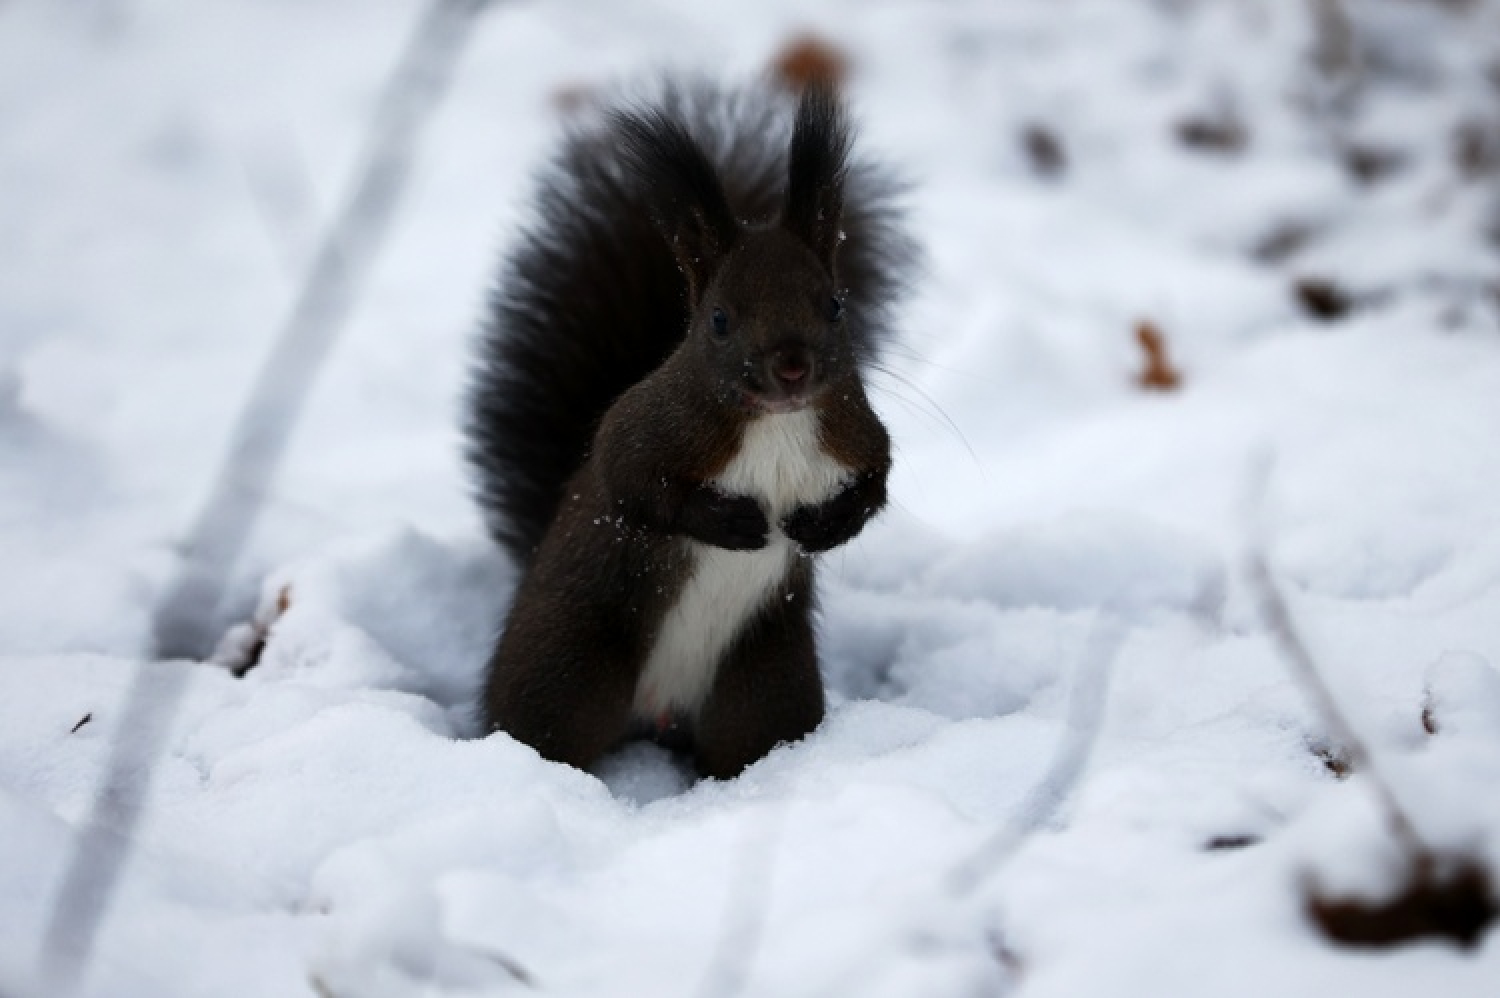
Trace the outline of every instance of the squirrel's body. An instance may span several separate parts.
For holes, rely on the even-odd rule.
[[[655,108],[613,113],[601,128],[573,134],[542,193],[542,224],[527,236],[503,278],[472,399],[471,447],[492,529],[526,568],[489,669],[483,707],[488,729],[503,729],[551,758],[586,767],[629,733],[648,730],[687,745],[705,774],[731,776],[775,745],[811,732],[824,712],[813,634],[813,563],[806,555],[845,542],[883,505],[890,441],[866,399],[859,366],[872,352],[907,249],[891,226],[887,187],[871,168],[847,162],[848,135],[837,102],[821,91],[803,96],[789,152],[777,100],[768,90],[729,95],[703,87],[665,92]]]

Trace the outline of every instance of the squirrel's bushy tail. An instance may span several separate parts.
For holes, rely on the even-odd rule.
[[[653,218],[650,199],[654,180],[631,165],[651,161],[626,152],[661,116],[682,126],[712,162],[736,219],[753,225],[773,223],[785,197],[788,145],[796,99],[768,83],[727,90],[702,81],[661,83],[649,97],[623,98],[610,110],[571,130],[539,181],[533,216],[506,260],[481,337],[467,401],[467,453],[476,474],[479,502],[491,533],[524,565],[555,514],[566,482],[582,463],[599,420],[615,398],[655,369],[682,340],[689,316],[686,280]],[[909,275],[915,252],[899,226],[898,183],[876,165],[855,155],[849,160],[837,267],[855,347],[864,361],[874,356],[887,334],[890,311]]]

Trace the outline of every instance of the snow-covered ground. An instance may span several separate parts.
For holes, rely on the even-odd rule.
[[[11,0],[0,10],[0,995],[44,994],[36,969],[51,904],[112,746],[124,694],[140,669],[188,678],[83,985],[90,995],[969,995],[1500,995],[1500,932],[1468,950],[1433,941],[1371,951],[1332,945],[1306,916],[1307,891],[1390,893],[1398,864],[1365,774],[1334,775],[1339,745],[1277,653],[1243,569],[1253,523],[1306,640],[1424,838],[1500,868],[1500,6],[1495,3],[1079,0],[697,3],[503,2],[483,18],[431,130],[376,273],[317,386],[222,617],[224,626],[289,602],[247,679],[198,663],[142,663],[150,620],[245,395],[356,161],[379,90],[419,11],[414,1]],[[913,178],[912,218],[929,260],[875,399],[898,441],[893,508],[861,538],[825,559],[822,640],[832,709],[820,730],[726,783],[698,782],[656,748],[629,748],[592,775],[546,762],[505,736],[469,738],[477,676],[514,578],[482,533],[468,498],[455,425],[467,348],[496,262],[524,213],[530,177],[562,125],[555,94],[672,65],[748,75],[803,29],[845,49],[864,140]],[[1171,394],[1138,389],[1138,322],[1157,325],[1183,381]],[[1291,290],[1305,278],[1332,280],[1356,305],[1337,322],[1311,318]],[[1107,692],[1096,743],[1076,786],[1052,807],[1089,735],[1075,724]],[[1048,174],[1026,154],[1027,128],[1055,139],[1064,163]],[[1184,121],[1230,133],[1228,147],[1183,142]]]

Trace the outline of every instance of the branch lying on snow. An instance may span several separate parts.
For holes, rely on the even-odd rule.
[[[1125,636],[1125,628],[1114,615],[1105,614],[1095,621],[1073,679],[1066,725],[1046,770],[1022,803],[1012,821],[997,832],[973,854],[955,866],[945,878],[945,886],[954,896],[968,897],[999,870],[1029,836],[1047,824],[1074,791],[1089,761],[1104,719],[1113,664]]]
[[[1347,717],[1295,625],[1290,610],[1269,569],[1259,531],[1255,529],[1246,571],[1262,618],[1295,681],[1331,733],[1337,751],[1352,772],[1362,773],[1372,789],[1381,815],[1400,848],[1406,863],[1405,881],[1393,897],[1379,901],[1326,896],[1310,878],[1305,881],[1307,912],[1330,939],[1345,944],[1381,946],[1437,935],[1469,947],[1481,938],[1500,908],[1488,869],[1471,857],[1438,853],[1423,840],[1387,778],[1380,770],[1368,746]],[[1253,477],[1251,511],[1258,511],[1269,469],[1264,464]]]
[[[1370,751],[1343,712],[1294,625],[1284,599],[1273,579],[1263,554],[1258,547],[1250,553],[1247,571],[1261,616],[1284,659],[1292,668],[1294,680],[1328,727],[1348,768],[1367,776],[1390,828],[1406,851],[1413,855],[1426,849],[1411,821],[1399,803],[1389,783],[1375,766]]]
[[[1073,796],[1089,762],[1105,717],[1113,666],[1128,630],[1114,614],[1102,611],[1090,631],[1074,673],[1063,731],[1042,775],[1018,807],[1012,819],[969,855],[939,876],[932,894],[915,900],[903,930],[902,953],[934,955],[953,950],[972,952],[972,940],[982,934],[986,957],[1014,974],[1019,962],[996,934],[975,929],[987,916],[978,909],[980,888],[992,880],[1032,835],[1053,821],[1060,808]],[[873,959],[854,967],[851,977],[826,991],[830,994],[861,994],[870,992],[870,980],[890,965]]]
[[[410,172],[418,135],[442,96],[462,48],[487,0],[431,0],[382,94],[356,184],[328,232],[237,423],[210,496],[184,544],[182,566],[154,613],[153,640],[158,658],[196,658],[209,651],[214,618],[232,568],[257,521],[266,494],[317,373],[337,337],[376,256]],[[128,842],[150,784],[151,771],[190,673],[187,668],[139,667],[126,694],[107,767],[55,899],[41,955],[44,992],[53,996],[71,993],[86,970],[95,935],[128,852]]]
[[[1421,838],[1388,781],[1375,765],[1370,751],[1344,715],[1296,627],[1259,549],[1251,554],[1249,574],[1263,618],[1300,687],[1338,739],[1352,770],[1364,774],[1375,794],[1382,816],[1399,844],[1407,864],[1405,882],[1393,898],[1377,902],[1325,896],[1315,883],[1307,882],[1307,907],[1314,920],[1331,939],[1349,945],[1390,945],[1437,935],[1467,946],[1475,944],[1496,916],[1497,904],[1488,869],[1470,857],[1442,855],[1428,846]]]

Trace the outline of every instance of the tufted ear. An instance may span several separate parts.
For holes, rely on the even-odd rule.
[[[847,175],[850,132],[842,103],[830,85],[815,82],[803,91],[797,110],[788,159],[788,180],[782,225],[807,244],[831,272],[840,241],[844,188]]]
[[[656,226],[666,240],[688,282],[689,300],[695,305],[722,259],[738,238],[739,230],[714,167],[702,149],[680,122],[657,109],[614,113],[613,125],[622,142],[625,159]]]

